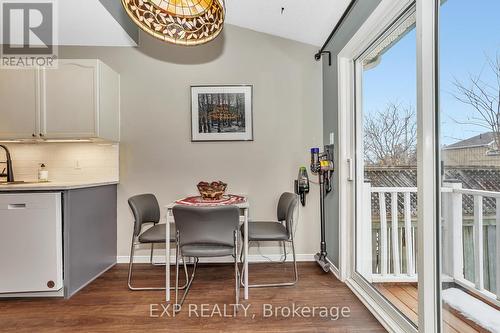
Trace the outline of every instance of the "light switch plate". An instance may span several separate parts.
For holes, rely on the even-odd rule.
[[[335,144],[334,139],[335,141],[334,136],[334,132],[330,132],[329,144],[331,145]]]

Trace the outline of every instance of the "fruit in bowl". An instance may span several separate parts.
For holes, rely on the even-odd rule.
[[[210,183],[206,182],[201,182],[197,184],[197,187],[203,200],[218,200],[222,199],[227,187],[227,184],[221,181],[215,181]]]

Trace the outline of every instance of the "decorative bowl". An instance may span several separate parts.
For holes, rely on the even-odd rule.
[[[224,194],[226,190],[227,186],[227,184],[221,181],[215,181],[210,183],[206,182],[201,182],[197,184],[197,187],[202,198],[204,200],[210,201],[211,200],[220,200]]]

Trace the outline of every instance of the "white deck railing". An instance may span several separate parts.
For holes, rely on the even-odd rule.
[[[457,283],[473,292],[478,293],[497,302],[500,298],[500,226],[500,192],[464,189],[460,183],[444,183],[442,190],[442,242],[443,280]],[[417,219],[415,199],[417,187],[371,187],[370,183],[365,183],[363,197],[364,201],[361,222],[361,227],[358,234],[358,271],[364,275],[370,282],[416,282],[418,269],[416,264],[417,242],[416,223]],[[484,286],[483,198],[491,198],[496,201],[496,253],[488,253],[491,257],[496,258],[496,282],[496,295],[486,290]],[[474,200],[473,225],[474,281],[469,281],[464,278],[463,207],[463,195],[472,196]],[[376,212],[374,219],[372,215],[372,200],[378,200]]]

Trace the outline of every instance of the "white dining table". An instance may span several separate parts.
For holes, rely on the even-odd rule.
[[[248,277],[249,273],[248,262],[248,226],[249,208],[249,204],[246,197],[244,202],[232,204],[240,209],[240,222],[243,226],[244,230],[243,245],[244,262],[243,260],[244,270],[244,274],[243,278],[244,282],[244,299],[247,300],[249,299],[249,288]],[[170,277],[171,253],[171,248],[170,243],[167,243],[165,256],[166,262],[165,268],[166,272],[166,301],[170,303],[170,291],[171,281]],[[166,206],[167,210],[166,223],[175,223],[173,212],[173,207],[179,204],[175,201]],[[166,228],[166,240],[170,240],[170,228]]]

